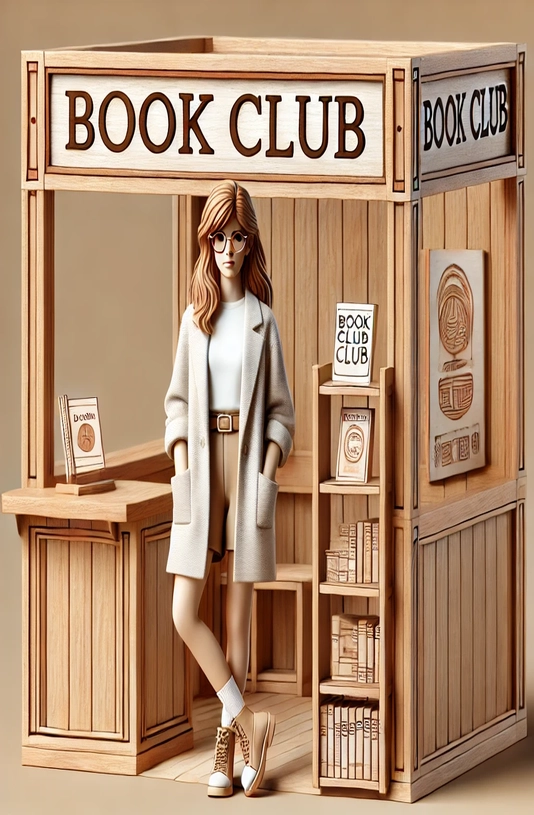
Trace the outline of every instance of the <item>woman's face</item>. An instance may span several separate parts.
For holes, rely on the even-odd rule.
[[[237,241],[227,240],[225,248],[222,252],[217,252],[212,248],[216,264],[221,274],[228,279],[235,278],[240,274],[244,260],[249,251],[249,246],[245,244],[245,248],[236,252],[239,248]],[[236,217],[234,215],[223,228],[217,230],[217,234],[222,232],[228,238],[237,233],[245,234]]]

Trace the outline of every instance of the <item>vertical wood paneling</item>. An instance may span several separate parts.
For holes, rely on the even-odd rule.
[[[505,477],[514,479],[518,477],[519,463],[521,457],[520,450],[522,443],[522,429],[520,425],[520,416],[524,399],[521,382],[523,375],[521,353],[519,346],[522,329],[522,316],[520,310],[520,294],[522,271],[522,254],[524,250],[524,237],[522,233],[522,214],[516,179],[509,179],[504,183],[505,205],[506,274],[505,333],[507,338],[504,363],[507,373],[507,385],[505,390],[506,402],[506,412]]]
[[[279,591],[273,594],[273,614],[272,667],[283,670],[295,670],[295,630],[296,626],[295,605],[296,592],[288,591]]]
[[[490,260],[489,254],[491,250],[491,227],[490,184],[484,184],[467,188],[468,228],[468,240],[467,249],[481,249],[488,253],[485,258],[485,344],[486,360],[488,360],[489,346],[489,320],[488,322],[490,285],[489,277],[491,273]],[[486,435],[486,466],[483,471],[477,470],[467,473],[467,484],[469,489],[485,486],[495,471],[495,465],[492,461],[491,449],[492,408],[488,388],[488,380],[490,365],[486,364],[485,403]]]
[[[436,542],[436,692],[436,748],[444,747],[448,742],[449,694],[449,656],[448,647],[444,647],[449,640],[449,584],[448,561],[448,538]]]
[[[297,199],[295,203],[295,378],[294,396],[296,417],[296,425],[294,445],[296,450],[311,451],[312,429],[312,383],[311,379],[312,367],[318,360],[318,205],[316,200]],[[312,563],[311,541],[311,500],[309,496],[294,495],[294,561],[298,563]]]
[[[319,364],[332,360],[335,322],[336,303],[341,301],[343,289],[343,232],[342,201],[321,198],[318,202],[318,258],[319,270],[318,293],[318,315],[319,339],[318,344]],[[332,397],[330,401],[331,405],[331,472],[335,473],[340,414],[342,403],[341,397]],[[331,538],[337,537],[339,526],[343,521],[343,500],[341,496],[330,496],[331,514]]]
[[[295,544],[294,553],[295,563],[311,564],[312,560],[312,526],[311,503],[311,496],[296,494],[294,498],[295,506]]]
[[[422,604],[420,622],[419,680],[423,687],[418,709],[422,712],[422,730],[423,756],[451,744],[511,709],[513,704],[513,659],[512,538],[513,528],[512,515],[510,511],[493,516],[433,542],[423,543],[421,556],[422,576],[419,589]]]
[[[460,727],[462,736],[473,731],[473,528],[469,527],[461,532],[461,550],[460,554],[461,582],[461,717]]]
[[[511,587],[511,535],[510,514],[504,514],[497,517],[496,522],[496,548],[497,604],[497,665],[496,688],[496,714],[498,715],[511,709],[511,652],[510,629],[513,613]]]
[[[379,381],[380,368],[387,366],[387,281],[388,277],[387,270],[388,259],[387,254],[388,215],[387,204],[377,201],[369,201],[368,206],[368,294],[370,302],[379,304],[379,308],[375,334],[375,350],[373,364],[373,381]]]
[[[271,207],[271,198],[254,198],[253,202],[258,223],[259,231],[266,259],[267,273],[271,278],[271,236],[272,230]]]
[[[295,306],[295,203],[293,199],[273,199],[271,207],[271,275],[273,287],[273,309],[278,324],[289,386],[293,395],[295,391],[295,322],[294,318]],[[277,556],[280,562],[294,562],[294,496],[290,494],[281,494],[278,499],[278,506],[276,526],[277,548]],[[278,619],[279,610],[275,609],[275,625],[282,624],[282,618]]]
[[[405,548],[405,536],[403,528],[393,528],[393,545],[390,550],[394,558],[393,569],[393,584],[395,613],[393,622],[394,626],[394,652],[397,656],[393,664],[393,699],[394,721],[394,747],[393,770],[401,772],[405,769],[405,739],[408,734],[405,730],[405,700],[407,689],[405,685],[405,676],[406,658],[405,649],[407,645],[405,637],[405,624],[407,616],[405,610],[405,582],[404,578]]]
[[[486,312],[489,317],[489,342],[487,352],[491,365],[487,366],[488,374],[486,397],[491,403],[491,439],[490,456],[502,477],[504,477],[506,458],[506,447],[508,435],[501,422],[506,420],[506,356],[505,325],[508,292],[507,287],[507,257],[505,223],[505,199],[506,189],[504,180],[491,183],[491,249],[489,261],[490,268],[489,297],[490,308]]]
[[[423,693],[423,710],[422,723],[423,727],[422,740],[423,757],[432,753],[436,750],[436,604],[436,544],[432,543],[423,547],[422,552],[422,594],[423,598],[422,609],[422,625],[423,635],[420,652],[422,656],[423,675],[421,684]]]
[[[276,519],[276,559],[278,563],[294,563],[295,555],[295,496],[288,493],[279,493],[277,498]]]
[[[444,500],[445,495],[443,482],[428,483],[429,415],[429,397],[428,386],[429,356],[429,338],[428,334],[429,318],[428,308],[429,298],[429,287],[428,274],[421,282],[419,297],[419,318],[420,332],[419,336],[420,372],[420,382],[425,383],[425,389],[420,396],[419,455],[420,498],[421,504]],[[445,249],[445,198],[443,193],[422,199],[422,249]]]
[[[279,328],[288,380],[292,393],[295,385],[295,327],[294,323],[295,293],[295,201],[291,199],[272,199],[272,233],[271,246],[272,260],[273,308]]]
[[[456,533],[448,537],[449,577],[449,637],[448,642],[449,664],[449,709],[448,713],[449,727],[449,742],[455,741],[460,735],[461,685],[460,679],[461,667],[461,623],[460,590],[461,571],[460,564],[460,533]]]
[[[405,217],[409,205],[395,204],[394,215],[394,264],[395,268],[394,281],[395,288],[394,295],[394,309],[395,331],[394,345],[395,393],[394,429],[395,456],[394,467],[394,506],[404,508],[404,476],[406,464],[405,457],[409,459],[409,440],[405,436],[406,408],[405,395],[407,388],[411,384],[405,370],[406,344],[411,340],[405,334],[407,300],[405,290],[409,279],[405,273],[405,244],[409,242],[409,234],[405,237]]]
[[[144,629],[143,633],[144,645],[144,694],[145,728],[148,729],[155,726],[158,720],[158,671],[159,667],[157,656],[157,628],[158,566],[157,548],[154,542],[145,540],[144,553]]]
[[[93,595],[92,599],[93,617],[92,633],[93,673],[92,693],[93,703],[93,718],[92,729],[101,732],[116,732],[116,689],[117,677],[116,654],[117,637],[116,622],[116,584],[117,552],[113,545],[98,543],[93,546]]]
[[[294,328],[295,348],[294,371],[294,396],[296,419],[294,450],[310,451],[312,434],[311,377],[312,365],[317,363],[318,344],[317,331],[318,305],[317,296],[318,279],[317,214],[317,200],[297,199],[295,203],[295,299]]]
[[[486,660],[486,588],[485,565],[486,560],[485,543],[485,524],[481,522],[474,525],[473,530],[473,726],[475,730],[486,722],[486,684],[485,680]]]
[[[69,608],[70,614],[69,637],[70,646],[69,651],[70,660],[69,683],[70,717],[69,726],[71,730],[91,731],[91,703],[92,689],[91,663],[92,573],[92,543],[87,541],[71,541],[70,546],[70,563]]]
[[[373,373],[372,377],[374,381],[380,381],[380,368],[387,366],[388,354],[387,298],[388,276],[388,207],[384,202],[370,201],[368,205],[368,294],[369,302],[379,305],[375,331],[375,349],[373,363]],[[379,474],[379,446],[378,442],[380,430],[379,421],[379,411],[375,408],[375,441],[373,453],[373,474]]]
[[[341,297],[343,302],[365,303],[370,302],[368,291],[368,205],[366,201],[351,201],[343,201],[343,289]],[[348,523],[369,517],[367,496],[343,496],[343,521]],[[365,398],[343,397],[343,406],[355,407],[356,406],[367,407],[367,402]],[[379,311],[377,319],[379,322],[382,318]]]
[[[69,563],[69,542],[60,540],[49,540],[47,546],[46,621],[46,726],[66,730],[69,726]]]
[[[485,522],[486,550],[486,630],[485,634],[486,644],[486,722],[497,716],[496,678],[497,670],[497,601],[496,597],[497,589],[497,560],[496,521],[494,517]]]
[[[445,193],[445,249],[466,249],[468,240],[467,197],[467,189],[463,188]],[[466,490],[466,473],[446,478],[444,484],[445,498],[449,500],[463,495]]]
[[[172,676],[173,662],[173,623],[171,610],[172,606],[173,576],[165,571],[169,545],[169,539],[155,540],[152,544],[157,551],[157,577],[158,581],[157,592],[157,722],[162,723],[172,719],[173,709]]]

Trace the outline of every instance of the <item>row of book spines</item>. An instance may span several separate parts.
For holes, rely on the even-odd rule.
[[[377,518],[348,524],[341,524],[339,528],[339,537],[341,542],[346,544],[346,549],[328,550],[327,554],[327,582],[369,583],[379,583],[379,522]]]
[[[320,769],[322,777],[375,781],[379,780],[379,739],[380,725],[378,705],[374,704],[342,701],[338,698],[328,700],[320,706]]]
[[[380,676],[380,625],[378,616],[360,617],[345,615],[333,615],[331,622],[331,674],[333,679],[345,680],[349,678],[363,684],[378,683]]]

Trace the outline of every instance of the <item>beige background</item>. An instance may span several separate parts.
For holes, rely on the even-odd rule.
[[[342,38],[534,42],[534,3],[530,0],[405,0],[261,0],[188,0],[0,0],[0,375],[0,492],[20,485],[20,377],[19,50],[192,34],[218,34]],[[110,449],[161,435],[161,402],[170,370],[170,208],[163,198],[118,200],[63,195],[58,199],[58,333],[66,339],[80,323],[64,305],[72,291],[90,320],[96,301],[107,316],[95,333],[87,332],[78,340],[85,360],[82,377],[73,365],[72,341],[64,340],[57,361],[56,390],[80,387],[101,395],[106,449]],[[205,798],[205,788],[162,781],[20,767],[21,605],[20,546],[13,517],[1,516],[0,531],[0,815],[68,813],[145,813],[175,812],[199,805],[203,811],[321,812],[391,813],[409,805],[289,795],[266,796],[252,803],[239,794],[226,803]],[[534,812],[534,737],[530,738],[412,806],[419,812],[446,813],[452,805],[457,813]],[[531,254],[534,213],[527,194],[526,383],[528,418],[532,403],[534,363],[530,352],[534,328],[531,313],[534,295]],[[527,625],[527,667],[532,729],[534,711],[534,626]],[[113,376],[105,380],[99,365],[92,364],[97,347],[118,361]],[[128,385],[137,402],[134,415],[117,408]],[[534,513],[527,511],[529,551],[534,539]],[[532,435],[527,422],[527,468],[533,463]],[[527,599],[527,622],[533,617],[533,593]],[[530,587],[534,582],[534,558],[528,557]],[[97,276],[94,290],[87,283],[87,269]],[[532,96],[534,83],[530,66],[527,86]],[[120,327],[120,344],[106,340],[117,335],[117,322]],[[534,155],[529,128],[527,156]],[[169,298],[160,297],[167,285]],[[138,341],[150,336],[150,345]]]

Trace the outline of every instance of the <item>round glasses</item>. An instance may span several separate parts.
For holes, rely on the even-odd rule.
[[[228,237],[224,232],[220,231],[208,236],[215,252],[218,253],[223,253],[226,249],[228,240],[230,241],[233,249],[233,252],[237,254],[245,248],[246,242],[248,236],[239,231],[235,231]]]

